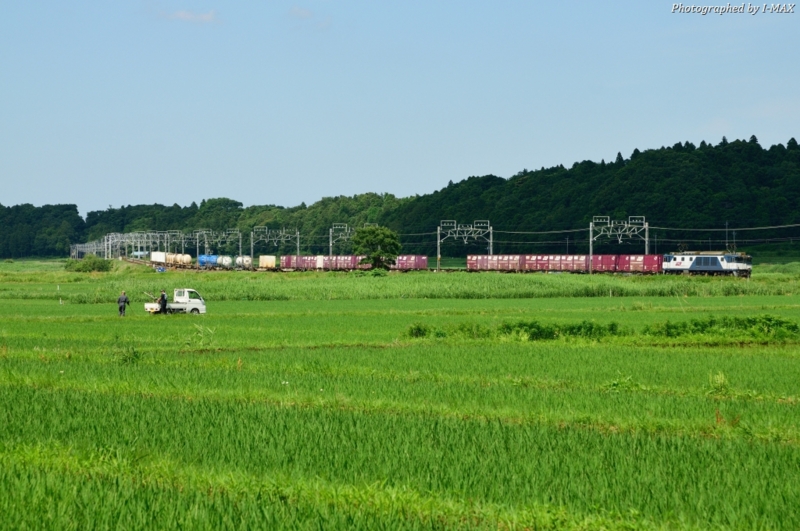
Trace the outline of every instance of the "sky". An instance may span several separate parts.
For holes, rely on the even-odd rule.
[[[522,170],[606,159],[676,143],[757,138],[764,147],[800,137],[800,72],[795,54],[800,47],[800,13],[762,13],[724,13],[673,12],[674,3],[659,0],[602,2],[452,1],[402,2],[239,0],[54,1],[5,2],[0,20],[0,204],[77,204],[81,213],[132,204],[188,204],[215,197],[228,197],[249,205],[314,203],[323,197],[374,192],[405,196],[428,193],[476,174],[510,177]]]

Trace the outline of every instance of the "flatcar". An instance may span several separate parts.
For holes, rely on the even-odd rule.
[[[710,251],[708,252],[683,252],[665,255],[663,265],[663,273],[668,274],[722,275],[749,277],[752,270],[752,259],[749,255],[742,253],[716,252]]]

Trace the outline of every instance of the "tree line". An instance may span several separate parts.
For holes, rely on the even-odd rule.
[[[562,252],[570,247],[569,234],[536,236],[504,233],[586,228],[593,215],[607,215],[620,220],[632,215],[643,215],[653,226],[693,228],[749,227],[800,223],[800,149],[795,139],[764,149],[754,135],[748,140],[722,141],[714,145],[702,141],[698,147],[689,142],[644,151],[634,150],[628,159],[619,154],[614,161],[586,161],[535,170],[524,169],[508,179],[492,175],[470,177],[429,194],[400,198],[387,194],[367,193],[354,196],[327,197],[309,206],[286,207],[271,205],[244,207],[241,202],[226,198],[209,199],[190,206],[136,205],[89,212],[84,221],[75,205],[0,205],[0,258],[66,256],[70,244],[97,239],[107,233],[152,230],[239,229],[248,234],[253,226],[300,229],[303,253],[328,253],[328,229],[335,223],[346,223],[355,228],[374,222],[400,233],[404,253],[435,254],[436,240],[432,234],[441,220],[452,219],[464,224],[486,218],[496,230],[494,252]],[[468,252],[485,252],[486,242],[465,245],[447,241],[443,249],[445,255],[462,255]],[[571,252],[585,250],[587,234],[581,234],[577,242],[573,237]],[[666,241],[695,236],[661,230],[659,234]],[[294,252],[288,246],[272,252]],[[346,245],[337,248],[347,253]]]

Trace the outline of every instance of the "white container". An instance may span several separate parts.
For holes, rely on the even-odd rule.
[[[151,262],[156,263],[165,264],[166,262],[166,252],[154,251],[152,252],[151,253]]]
[[[231,257],[229,256],[219,256],[217,261],[217,265],[225,268],[229,268],[233,266],[233,261]]]
[[[249,256],[237,256],[235,262],[236,266],[239,267],[246,268],[250,268],[252,265],[252,258]]]
[[[325,256],[321,255],[317,255],[316,258],[316,269],[320,270],[324,268],[324,264]]]
[[[277,260],[276,261],[276,256],[272,255],[260,255],[259,258],[259,268],[266,269],[275,269]]]

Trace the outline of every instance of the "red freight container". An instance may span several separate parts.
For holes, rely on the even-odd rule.
[[[396,259],[396,264],[391,268],[398,270],[413,270],[428,269],[428,257],[424,255],[399,255]]]
[[[572,267],[572,271],[584,272],[588,272],[588,255],[573,255]]]
[[[547,255],[548,265],[548,271],[558,271],[562,270],[561,261],[561,255]]]
[[[617,271],[617,263],[618,259],[617,255],[592,255],[592,271],[598,271],[613,272]]]
[[[341,270],[352,270],[356,268],[357,264],[356,257],[353,255],[341,255],[336,257],[336,269]]]
[[[658,273],[662,272],[663,268],[663,255],[644,255],[644,272],[653,273]]]
[[[467,269],[471,271],[480,271],[488,269],[488,255],[467,255]]]
[[[521,264],[521,268],[526,271],[535,271],[537,266],[537,255],[523,255],[523,263]]]
[[[306,257],[294,255],[285,255],[280,257],[280,267],[283,269],[303,269],[303,259]]]
[[[526,263],[525,265],[527,270],[545,271],[549,269],[549,255],[532,255],[527,257],[526,258]]]
[[[625,272],[644,272],[644,255],[619,255],[618,262],[618,271]]]
[[[521,269],[521,265],[524,257],[520,255],[494,255],[489,257],[490,264],[492,265],[491,269],[502,271],[516,271]]]
[[[361,269],[371,269],[372,265],[368,263],[364,264],[361,264],[361,260],[367,257],[365,256],[355,256],[354,259],[354,263],[356,264],[356,268]]]

